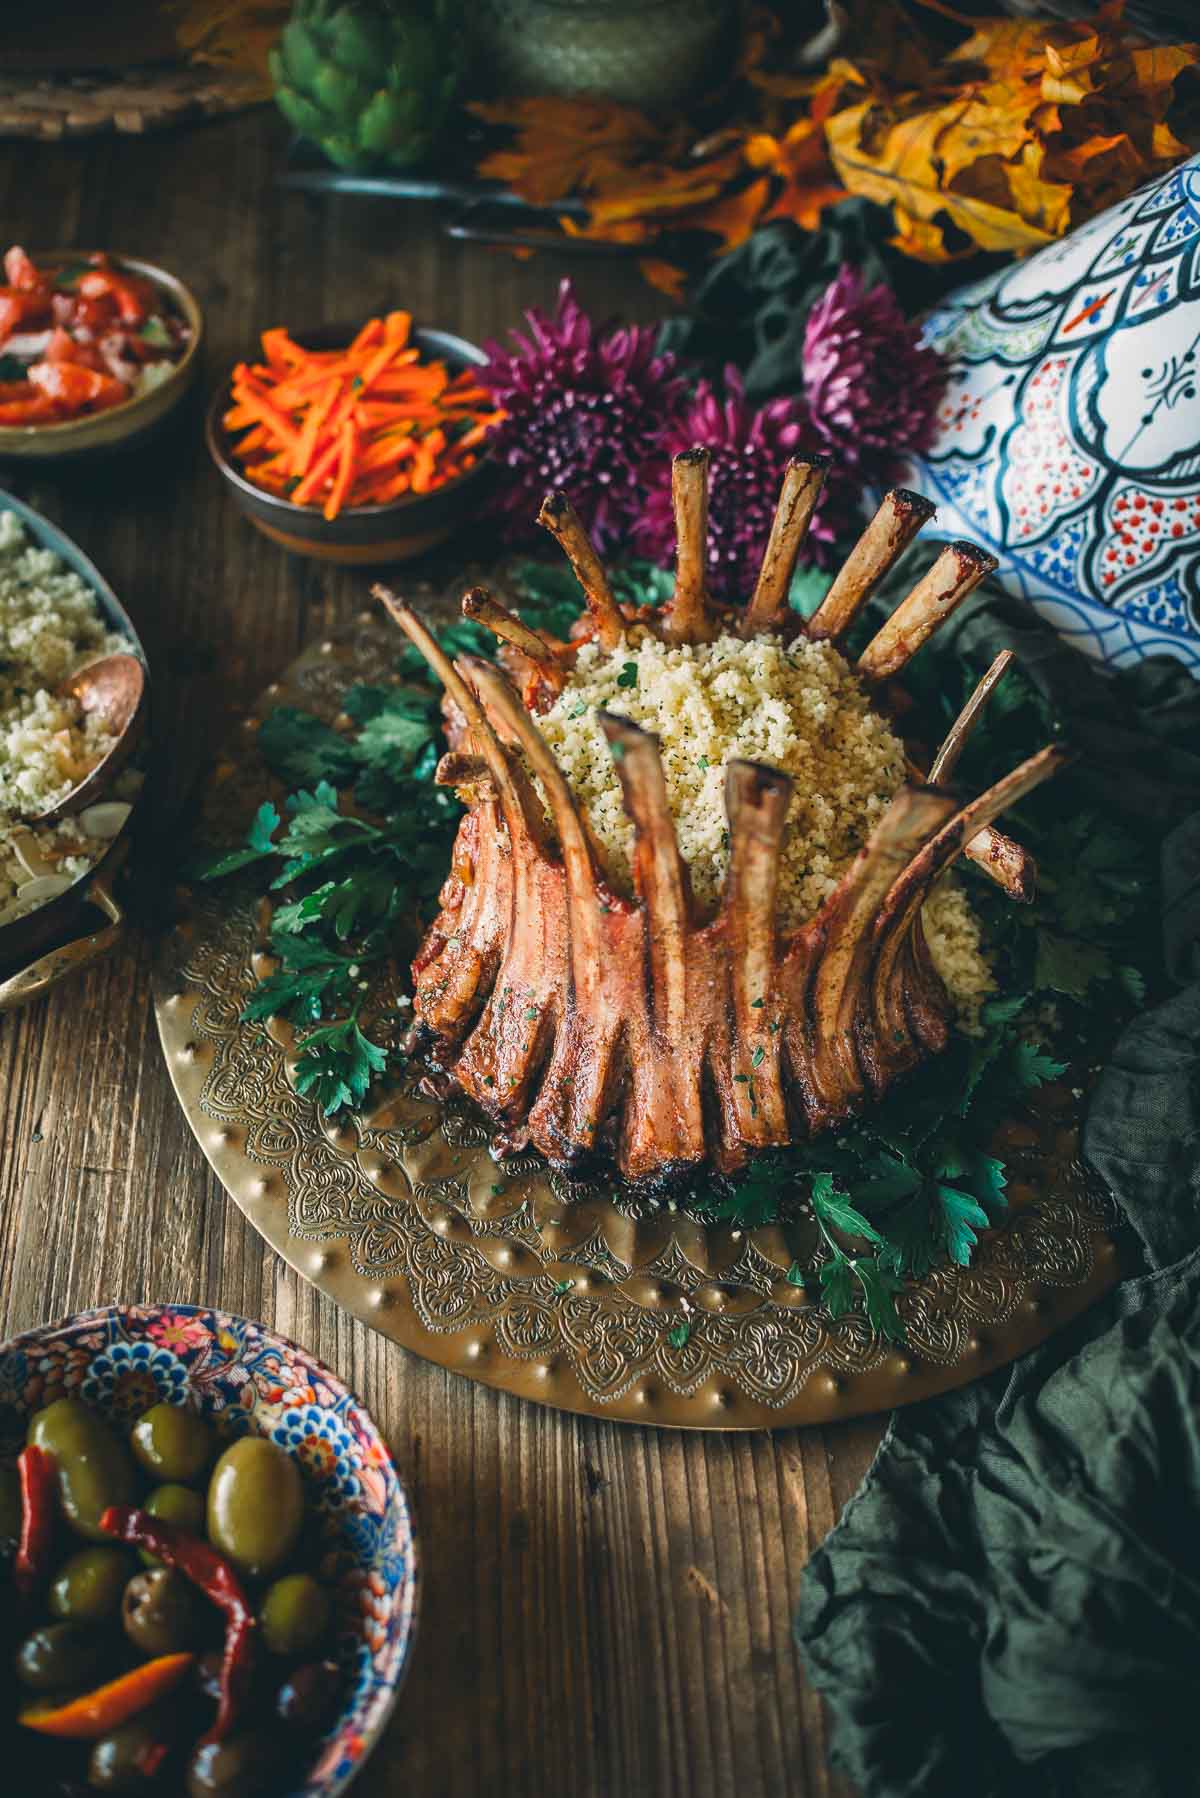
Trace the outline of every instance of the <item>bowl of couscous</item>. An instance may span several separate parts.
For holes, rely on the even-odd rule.
[[[136,754],[98,801],[53,823],[30,822],[63,799],[113,747],[102,720],[88,715],[58,691],[65,679],[96,658],[121,650],[145,658],[130,619],[101,575],[70,539],[47,519],[0,490],[0,1011],[24,1003],[112,947],[123,926],[111,885],[128,848],[128,827],[144,782]]]

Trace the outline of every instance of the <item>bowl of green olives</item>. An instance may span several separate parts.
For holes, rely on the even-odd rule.
[[[12,1675],[0,1682],[0,1764],[21,1774],[16,1790],[67,1798],[115,1790],[159,1798],[334,1798],[351,1780],[383,1730],[403,1680],[415,1632],[419,1580],[411,1510],[385,1444],[367,1412],[336,1376],[301,1348],[255,1323],[223,1312],[178,1305],[110,1307],[37,1329],[0,1346],[0,1648]]]

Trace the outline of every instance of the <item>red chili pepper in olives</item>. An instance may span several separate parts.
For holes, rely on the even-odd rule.
[[[13,1571],[14,1582],[20,1595],[28,1599],[50,1575],[56,1511],[56,1483],[54,1458],[39,1445],[30,1444],[23,1449],[17,1459],[21,1496],[21,1520],[20,1535]]]
[[[126,1543],[148,1549],[157,1559],[190,1579],[224,1614],[226,1625],[217,1716],[200,1745],[221,1742],[233,1730],[253,1674],[253,1647],[256,1620],[241,1581],[229,1562],[208,1543],[140,1510],[112,1506],[102,1514],[99,1525],[106,1534]]]

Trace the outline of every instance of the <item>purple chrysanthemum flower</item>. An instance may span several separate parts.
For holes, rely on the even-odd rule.
[[[490,360],[478,376],[507,415],[489,441],[507,475],[497,501],[511,536],[529,535],[546,491],[563,488],[601,550],[626,535],[640,509],[646,471],[662,454],[661,441],[685,403],[686,385],[671,354],[655,355],[655,328],[634,326],[600,331],[579,305],[569,279],[563,279],[552,319],[535,308],[527,311],[528,337],[513,331],[514,352],[493,341],[484,346]]]
[[[702,380],[685,415],[666,437],[658,465],[649,470],[645,496],[632,541],[639,552],[666,566],[674,556],[675,537],[668,456],[697,445],[710,450],[708,578],[711,593],[718,599],[745,600],[754,587],[789,457],[812,445],[805,401],[780,397],[756,411],[745,400],[742,382],[735,368],[726,367],[723,395]],[[837,525],[823,506],[809,531],[810,555],[833,542]]]
[[[886,480],[906,454],[927,448],[933,436],[936,407],[946,380],[945,366],[935,351],[918,346],[920,327],[904,318],[893,294],[883,283],[865,290],[860,274],[845,264],[808,316],[803,349],[803,385],[812,427],[822,446],[834,455],[837,468],[852,476],[856,486]]]

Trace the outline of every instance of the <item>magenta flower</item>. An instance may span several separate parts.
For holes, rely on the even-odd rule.
[[[803,386],[812,427],[821,446],[834,455],[838,470],[854,475],[856,485],[886,482],[906,454],[927,448],[933,437],[935,410],[946,380],[945,366],[936,352],[918,345],[920,326],[906,321],[892,292],[883,283],[865,291],[860,274],[845,264],[808,316],[804,339]]]
[[[497,501],[510,536],[529,536],[543,496],[554,487],[564,489],[601,550],[624,537],[640,512],[645,474],[662,455],[661,443],[685,404],[686,385],[671,354],[655,355],[653,326],[599,330],[579,305],[569,279],[562,280],[553,318],[533,308],[526,314],[529,336],[511,332],[516,349],[510,352],[494,341],[484,345],[490,361],[478,371],[480,380],[507,414],[488,442],[506,473]]]
[[[865,291],[860,275],[845,265],[809,314],[799,395],[777,399],[755,412],[745,402],[741,380],[733,367],[725,370],[724,397],[702,382],[688,411],[663,442],[669,453],[700,444],[712,452],[709,539],[709,583],[715,597],[744,600],[752,589],[768,536],[785,464],[792,454],[825,451],[833,458],[801,556],[802,562],[832,563],[836,545],[857,536],[863,487],[887,485],[909,453],[927,447],[933,435],[936,405],[945,382],[945,367],[936,353],[918,346],[919,327],[906,322],[890,290],[882,284]],[[646,495],[634,532],[635,548],[665,566],[675,553],[668,466],[650,469]]]
[[[710,590],[716,599],[745,600],[754,586],[788,460],[811,442],[805,403],[800,399],[778,398],[756,411],[747,404],[738,370],[729,365],[725,371],[723,396],[702,380],[686,413],[665,439],[656,462],[647,472],[645,497],[633,536],[635,550],[664,566],[674,557],[675,533],[672,508],[670,456],[696,445],[710,450],[708,577]],[[831,543],[834,532],[832,520],[818,514],[809,535]]]

